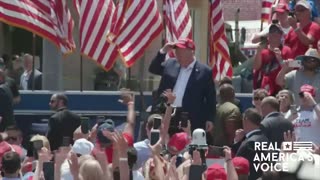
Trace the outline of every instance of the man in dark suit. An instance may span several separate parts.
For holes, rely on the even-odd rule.
[[[6,77],[5,73],[1,68],[0,71],[0,132],[3,132],[5,129],[7,127],[14,124],[16,122],[14,122],[13,103],[13,96],[9,87],[5,82]]]
[[[250,169],[249,180],[255,180],[260,177],[262,173],[261,169],[257,171],[255,170],[254,165],[255,163],[259,163],[258,161],[254,161],[254,158],[257,153],[257,157],[261,157],[261,153],[266,153],[265,151],[259,150],[255,146],[255,142],[261,142],[268,143],[268,138],[264,135],[259,127],[261,122],[262,118],[257,110],[253,108],[248,108],[243,114],[243,121],[242,119],[243,127],[244,137],[236,137],[236,139],[242,139],[242,140],[233,145],[232,149],[236,156],[240,156],[245,158],[249,161],[250,165]]]
[[[80,126],[80,117],[67,109],[67,105],[68,101],[67,96],[63,94],[54,94],[51,98],[49,104],[52,110],[56,111],[56,113],[51,116],[49,120],[48,128],[47,137],[50,143],[51,150],[57,150],[62,144],[64,136],[65,137],[69,137],[71,141],[72,140],[74,131]]]
[[[285,131],[286,133],[289,129],[292,133],[293,129],[293,125],[289,120],[285,119],[281,113],[279,111],[280,106],[278,100],[274,97],[271,96],[264,98],[261,103],[261,111],[262,115],[264,118],[262,122],[261,123],[261,128],[262,130],[269,140],[273,145],[277,145],[277,147],[281,148],[281,144],[284,140],[283,136]]]
[[[201,128],[210,131],[213,129],[213,123],[215,115],[216,101],[216,94],[214,84],[212,78],[212,70],[208,66],[197,61],[194,55],[195,45],[191,39],[180,39],[177,43],[166,43],[164,46],[150,64],[149,71],[154,74],[162,76],[158,91],[159,96],[167,89],[172,89],[174,94],[176,95],[176,99],[173,105],[179,108],[183,111],[188,112],[191,123],[192,129]],[[165,61],[166,53],[174,49],[176,58],[172,58]]]
[[[21,75],[20,79],[20,83],[21,89],[26,90],[33,90],[33,83],[34,85],[34,90],[41,90],[42,88],[42,73],[38,70],[36,68],[34,72],[33,69],[33,56],[30,55],[30,54],[26,54],[23,56],[24,68],[25,72]]]
[[[19,91],[19,89],[18,85],[17,85],[15,80],[13,78],[9,77],[8,73],[8,69],[6,64],[4,60],[5,59],[0,58],[0,69],[1,69],[6,73],[6,77],[5,79],[6,83],[9,87],[13,96],[13,102],[14,104],[18,104],[19,103],[21,99]]]

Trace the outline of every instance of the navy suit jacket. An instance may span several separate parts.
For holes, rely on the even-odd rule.
[[[188,112],[189,114],[192,126],[192,129],[200,128],[205,129],[205,122],[210,121],[214,122],[216,111],[216,96],[215,87],[212,78],[212,70],[208,66],[196,61],[186,87],[186,88],[182,102],[182,110]],[[169,59],[165,61],[166,54],[161,54],[160,51],[152,61],[149,67],[149,72],[158,75],[162,76],[158,90],[158,94],[162,94],[166,89],[173,89],[176,83],[180,70],[180,65],[176,59]]]

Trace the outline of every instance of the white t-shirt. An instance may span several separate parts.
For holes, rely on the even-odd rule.
[[[298,112],[298,118],[294,120],[293,121],[294,129],[297,141],[310,141],[316,144],[316,145],[320,145],[320,120],[317,116],[314,110],[310,111],[306,110],[302,110]]]

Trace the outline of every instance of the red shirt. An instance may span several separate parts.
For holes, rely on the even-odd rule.
[[[278,74],[281,69],[281,65],[278,60],[277,60],[274,52],[269,49],[263,49],[261,52],[261,58],[262,64],[260,69],[262,77],[261,88],[263,88],[267,90],[270,96],[271,95],[276,95],[281,89],[281,87],[276,84],[276,78]],[[283,46],[281,49],[282,58],[283,60],[287,60],[292,58],[292,53],[291,49],[287,46]]]
[[[285,39],[285,44],[290,47],[293,53],[293,56],[294,58],[300,55],[304,55],[307,50],[308,50],[309,46],[304,45],[299,39],[298,36],[294,30],[295,29],[291,29],[287,35]],[[312,43],[313,48],[315,48],[317,47],[317,43],[320,38],[320,26],[317,24],[313,22],[303,28],[302,31],[307,35],[311,35],[314,39],[313,45]]]
[[[127,142],[129,147],[133,147],[134,140],[133,139],[132,135],[127,133],[122,133],[122,134],[124,138]],[[112,163],[113,155],[113,147],[109,147],[111,148],[106,148],[105,151],[105,153],[107,157],[109,163]],[[95,146],[95,149],[94,149],[92,154],[94,155],[97,150]],[[99,144],[99,142],[95,142],[98,144]]]

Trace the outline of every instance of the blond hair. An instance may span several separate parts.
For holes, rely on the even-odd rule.
[[[88,159],[84,161],[80,167],[79,174],[80,179],[83,180],[104,180],[104,173],[102,168],[97,160],[92,159]]]
[[[43,142],[43,146],[49,150],[51,150],[49,140],[44,136],[37,134],[38,135],[34,135],[30,140],[30,142],[35,142],[33,141],[41,140]]]

